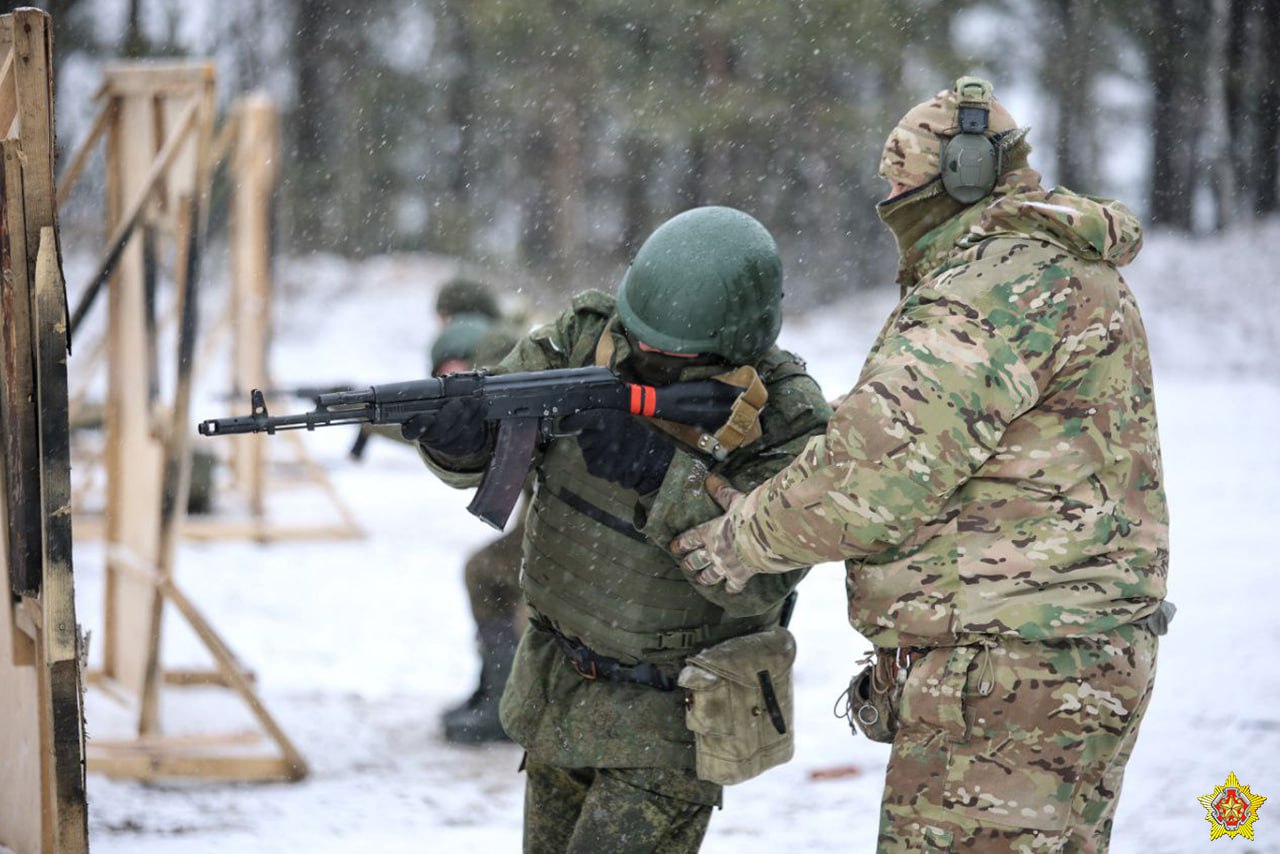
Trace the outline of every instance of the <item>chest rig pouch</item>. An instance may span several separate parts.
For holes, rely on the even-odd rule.
[[[688,659],[676,682],[685,690],[686,724],[695,736],[696,774],[701,780],[726,785],[742,782],[793,758],[794,747],[792,670],[796,651],[794,636],[782,625],[723,641]]]

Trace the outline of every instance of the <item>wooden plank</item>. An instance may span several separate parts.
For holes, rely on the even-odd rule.
[[[108,752],[97,752],[91,742],[88,758],[88,770],[111,778],[156,781],[175,777],[243,781],[294,780],[299,779],[288,760],[280,757],[184,756],[169,753],[112,755]]]
[[[33,328],[36,341],[36,383],[40,428],[41,478],[41,511],[43,519],[42,648],[47,690],[43,698],[51,762],[47,795],[57,807],[53,820],[53,850],[74,854],[88,850],[87,811],[84,771],[84,734],[81,701],[79,631],[76,617],[72,565],[71,490],[66,355],[68,346],[64,290],[58,258],[55,228],[50,225],[40,229],[33,302]]]
[[[174,130],[167,139],[137,187],[132,193],[130,202],[114,225],[107,247],[95,267],[95,271],[71,316],[71,334],[74,335],[102,287],[114,272],[117,263],[129,245],[132,235],[153,192],[180,152],[195,124],[200,106],[194,102],[187,107]]]
[[[226,644],[200,612],[171,580],[161,579],[160,585],[166,597],[182,614],[212,655],[221,672],[228,678],[230,686],[243,700],[272,740],[276,743],[289,769],[289,779],[295,780],[302,779],[309,771],[305,760],[266,708],[252,687],[243,677],[237,661]]]
[[[60,210],[86,165],[90,156],[108,127],[115,107],[115,101],[109,101],[98,110],[88,134],[77,149],[60,177],[55,206]]]
[[[39,490],[39,436],[36,416],[30,312],[30,285],[21,144],[15,140],[1,140],[0,145],[3,209],[0,219],[0,264],[5,272],[0,278],[0,378],[0,446],[0,467],[4,473],[9,580],[6,585],[16,595],[38,595],[41,581],[40,551],[41,545]]]
[[[4,135],[9,136],[8,132],[17,116],[17,100],[16,77],[14,70],[14,52],[10,49],[5,52],[3,60],[0,64],[0,128],[4,131]]]
[[[23,152],[27,226],[27,243],[33,253],[28,264],[34,267],[34,250],[38,245],[41,228],[56,225],[54,165],[53,94],[51,29],[49,14],[37,9],[23,8],[14,12],[14,47],[17,90],[19,94],[18,112]],[[60,250],[55,246],[55,256],[60,260]],[[54,239],[56,244],[58,236],[55,230]]]
[[[239,126],[239,111],[234,109],[217,132],[210,145],[207,169],[211,175],[226,158],[240,133]]]
[[[175,749],[186,749],[189,753],[192,748],[239,748],[243,746],[254,746],[263,744],[265,740],[261,732],[252,730],[221,733],[201,733],[177,735],[140,736],[127,740],[93,738],[94,749],[103,754],[108,753],[123,755],[156,754]]]
[[[183,522],[182,531],[184,540],[198,542],[244,539],[265,543],[295,541],[343,541],[363,538],[367,535],[359,526],[342,523],[311,525],[302,525],[273,522],[269,520],[202,518],[188,518]],[[99,516],[77,516],[75,520],[76,540],[82,542],[100,541],[104,534],[103,518]]]
[[[147,647],[158,628],[148,622],[153,582],[121,571],[121,555],[148,568],[155,567],[159,519],[162,454],[150,391],[142,241],[125,240],[112,276],[108,295],[107,412],[106,440],[107,476],[106,514],[108,551],[103,644],[103,669],[137,696],[142,689]],[[121,98],[107,143],[108,216],[112,232],[118,232],[126,217],[131,216],[153,174],[158,141],[153,138],[152,103],[150,97]]]
[[[6,600],[0,610],[0,852],[6,846],[16,852],[42,852],[51,850],[43,844],[41,768],[38,668],[33,666],[36,660],[35,642],[14,624],[15,618],[26,621],[30,632],[29,617],[20,609],[11,608]],[[15,641],[27,649],[18,664],[19,650],[11,645]]]
[[[186,96],[217,81],[214,64],[210,62],[202,63],[151,61],[108,66],[104,70],[104,90],[108,95],[125,96],[150,96],[156,94],[171,96]]]
[[[161,482],[161,501],[157,551],[158,558],[157,573],[161,582],[172,578],[190,484],[190,411],[192,366],[198,329],[198,301],[199,213],[195,196],[181,201],[179,208],[181,241],[178,262],[178,302],[180,318],[176,358],[177,374],[165,445]],[[160,652],[158,642],[149,646],[145,671],[138,731],[143,735],[158,729],[158,680],[160,671]],[[158,588],[153,595],[151,611],[152,624],[158,626],[161,622],[163,601]]]
[[[163,674],[165,684],[179,686],[198,686],[215,685],[225,687],[232,687],[230,681],[222,671],[217,670],[166,669]],[[240,673],[242,679],[251,685],[255,685],[257,681],[256,673],[242,669]]]
[[[229,226],[233,323],[232,379],[237,388],[271,388],[267,365],[272,299],[271,246],[271,205],[277,177],[275,165],[279,158],[278,121],[274,103],[261,95],[240,100],[237,111],[240,132],[231,169],[235,179]],[[261,519],[265,512],[265,435],[248,434],[234,437],[231,452],[235,481],[245,492],[252,517]]]

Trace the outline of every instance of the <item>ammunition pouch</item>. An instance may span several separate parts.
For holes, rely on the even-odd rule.
[[[742,782],[790,759],[794,752],[792,669],[795,655],[795,637],[783,626],[773,626],[762,631],[731,638],[690,657],[680,673],[678,683],[686,692],[686,726],[695,734],[696,776],[705,781],[726,785]]]

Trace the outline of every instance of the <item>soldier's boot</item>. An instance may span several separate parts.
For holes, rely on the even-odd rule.
[[[516,644],[514,628],[509,621],[492,621],[479,626],[478,637],[482,665],[478,688],[467,701],[447,711],[443,717],[445,739],[451,743],[474,744],[509,740],[499,721],[499,702],[510,671]]]

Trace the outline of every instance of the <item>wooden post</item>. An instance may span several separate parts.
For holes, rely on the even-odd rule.
[[[0,462],[6,573],[0,606],[0,760],[0,844],[23,854],[80,854],[88,848],[84,766],[85,746],[81,697],[80,642],[73,591],[67,372],[68,333],[66,297],[61,275],[53,175],[53,128],[50,17],[38,9],[21,9],[0,19],[0,129],[9,137],[1,140],[0,237],[3,367],[0,377],[0,429],[5,434]]]
[[[232,278],[233,377],[247,398],[248,389],[270,387],[267,359],[269,341],[272,284],[271,255],[271,205],[276,183],[279,146],[277,112],[274,102],[260,94],[241,99],[237,112],[238,134],[232,166],[235,179],[229,238]],[[254,519],[264,518],[264,490],[265,436],[251,434],[234,437],[232,460],[233,473],[248,502],[250,514]]]
[[[104,673],[150,705],[158,683],[145,677],[151,649],[161,643],[161,620],[154,614],[155,585],[120,570],[122,561],[153,567],[161,564],[162,534],[163,470],[172,419],[190,420],[186,410],[165,418],[163,402],[154,398],[147,305],[145,245],[136,229],[123,247],[109,285],[107,433],[107,536],[109,546],[104,629]],[[206,192],[204,150],[211,133],[214,104],[214,76],[211,64],[171,66],[129,66],[107,69],[104,94],[115,101],[114,118],[108,137],[108,212],[112,233],[134,216],[171,221],[183,198],[198,198]],[[174,148],[166,151],[162,138],[165,128],[179,129],[190,119],[199,129]],[[154,188],[148,204],[136,215],[134,203]]]

